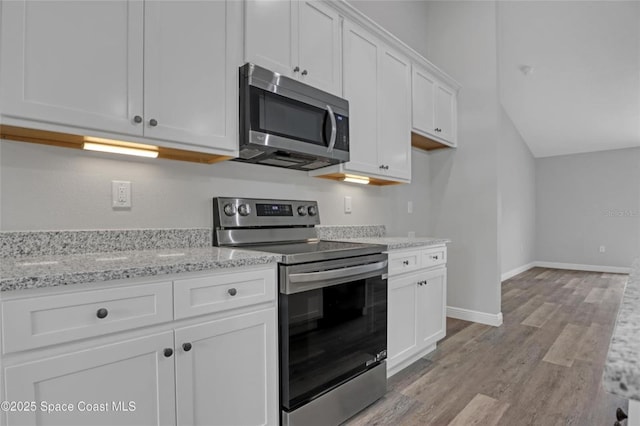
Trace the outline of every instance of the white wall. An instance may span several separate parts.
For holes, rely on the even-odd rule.
[[[634,259],[640,256],[640,148],[633,148],[536,159],[536,260],[553,262],[620,267],[629,267]],[[598,248],[605,245],[606,253],[600,253]]]
[[[495,2],[428,1],[428,58],[450,74],[463,85],[458,100],[458,149],[434,151],[429,157],[430,206],[429,229],[432,234],[451,238],[448,262],[448,306],[493,314],[500,314],[500,259],[498,235],[498,146],[499,131],[497,73],[496,15]]]
[[[527,265],[535,261],[535,199],[536,195],[535,186],[535,160],[529,148],[513,124],[509,117],[501,107],[501,130],[499,152],[499,184],[501,205],[500,216],[501,274],[506,273]]]
[[[25,143],[2,141],[0,145],[0,191],[1,197],[0,230],[27,230],[202,227],[212,227],[212,196],[235,196],[310,199],[319,200],[322,224],[383,224],[389,222],[388,211],[385,207],[385,196],[380,187],[367,187],[309,177],[303,172],[232,162],[208,165],[165,160],[140,159]],[[116,211],[111,208],[111,180],[128,180],[132,182],[133,208],[129,211]],[[353,197],[353,213],[348,215],[343,213],[343,198],[346,194]]]
[[[428,16],[427,1],[423,0],[349,0],[347,1],[370,18],[381,25],[388,31],[406,43],[419,53],[426,57],[427,55],[427,45],[426,43],[429,33],[426,23]]]

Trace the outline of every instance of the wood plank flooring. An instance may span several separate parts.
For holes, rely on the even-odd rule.
[[[445,426],[488,425],[530,425],[551,426],[555,425],[600,426],[613,425],[617,406],[627,410],[627,401],[604,392],[601,385],[602,371],[627,275],[534,268],[502,283],[502,309],[504,324],[498,328],[447,318],[447,336],[432,353],[389,379],[389,392],[384,398],[345,423],[350,426],[371,425],[441,425]]]

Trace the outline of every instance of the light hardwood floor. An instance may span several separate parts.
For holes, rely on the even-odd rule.
[[[447,318],[447,336],[431,354],[390,378],[388,393],[385,397],[347,422],[349,426],[366,425],[508,425],[512,426],[529,425],[551,426],[555,425],[602,426],[613,425],[617,406],[627,410],[627,401],[604,392],[601,385],[602,371],[627,275],[534,268],[502,283],[502,298],[503,326],[498,328]]]

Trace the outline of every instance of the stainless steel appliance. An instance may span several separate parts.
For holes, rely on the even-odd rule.
[[[349,122],[348,101],[300,82],[253,64],[248,63],[240,68],[240,137],[238,161],[302,170],[310,170],[349,161]]]
[[[326,241],[317,239],[314,226],[319,223],[318,205],[314,201],[214,198],[214,245],[239,247],[280,254],[279,271],[279,321],[281,421],[283,425],[337,425],[383,396],[386,391],[387,321],[387,257],[384,245]]]

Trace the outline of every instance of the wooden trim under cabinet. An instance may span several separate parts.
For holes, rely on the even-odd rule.
[[[411,145],[412,147],[428,151],[446,148],[453,148],[455,147],[434,140],[420,134],[411,131]]]
[[[14,141],[34,143],[68,148],[81,149],[85,140],[85,136],[65,133],[34,129],[5,125],[0,125],[0,139],[4,139]],[[191,162],[211,164],[231,159],[234,157],[170,148],[153,146],[153,150],[157,150],[158,154],[157,158]],[[122,141],[121,146],[130,146],[132,143]],[[134,144],[140,146],[145,146],[142,144]]]

